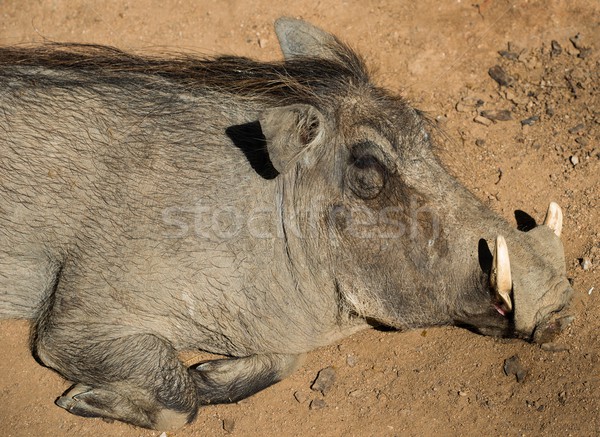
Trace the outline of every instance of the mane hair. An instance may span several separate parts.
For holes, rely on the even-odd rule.
[[[90,44],[73,44],[52,43],[36,46],[22,46],[0,47],[0,76],[7,74],[14,78],[19,76],[26,79],[35,75],[36,84],[43,85],[46,79],[53,86],[90,86],[102,84],[125,86],[134,81],[136,86],[143,85],[150,88],[163,88],[166,80],[174,87],[181,87],[192,93],[213,89],[223,93],[230,93],[250,98],[275,99],[283,104],[290,102],[314,103],[317,96],[321,98],[347,90],[349,85],[358,86],[369,82],[369,76],[363,60],[351,49],[341,43],[336,47],[335,58],[298,57],[278,62],[260,62],[245,57],[227,56],[204,58],[188,54],[142,55],[128,53],[113,47]],[[50,78],[39,74],[43,70],[53,72]]]

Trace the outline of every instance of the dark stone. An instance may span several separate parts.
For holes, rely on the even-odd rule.
[[[551,43],[551,55],[553,56],[557,56],[561,54],[562,52],[562,48],[559,43],[555,40],[552,40]]]
[[[521,120],[521,125],[526,125],[530,126],[534,124],[535,124],[535,122],[539,120],[540,117],[536,115],[533,116],[523,120]]]
[[[481,115],[486,118],[490,120],[497,121],[505,121],[512,120],[512,115],[510,111],[511,110],[487,110],[481,112]]]
[[[513,83],[514,79],[506,73],[502,67],[498,65],[490,68],[488,72],[491,77],[501,86],[508,86]]]
[[[509,376],[514,375],[518,383],[523,382],[528,372],[528,370],[523,367],[518,356],[514,355],[504,361],[504,364],[503,368],[505,375]]]
[[[311,389],[315,391],[320,391],[324,395],[330,390],[336,378],[336,373],[334,367],[327,367],[319,371],[317,377],[311,386]]]
[[[510,60],[517,60],[518,58],[518,54],[514,52],[506,50],[500,50],[498,53],[503,57]]]

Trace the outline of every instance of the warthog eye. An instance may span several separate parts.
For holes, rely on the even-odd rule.
[[[369,155],[368,155],[357,158],[353,163],[353,165],[359,169],[364,170],[371,168],[373,168],[380,165],[379,161],[373,156]]]
[[[372,199],[378,196],[384,187],[386,179],[386,171],[385,167],[378,158],[364,149],[368,148],[368,144],[361,143],[353,147],[352,153],[346,176],[346,183],[353,193],[362,199]]]

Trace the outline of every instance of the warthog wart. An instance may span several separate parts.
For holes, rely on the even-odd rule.
[[[32,320],[31,348],[36,358],[75,384],[55,402],[67,411],[82,416],[115,419],[148,428],[173,429],[192,421],[201,405],[238,401],[288,376],[308,351],[374,325],[401,329],[454,324],[486,334],[517,337],[543,342],[558,330],[572,292],[566,274],[561,236],[563,212],[551,202],[543,224],[523,233],[486,208],[448,173],[433,154],[427,119],[403,100],[372,83],[361,57],[333,36],[303,21],[283,18],[275,23],[284,58],[283,62],[260,62],[238,57],[198,58],[186,55],[167,57],[138,56],[103,46],[57,44],[0,48],[0,316]],[[197,349],[226,356],[188,368],[179,360],[179,352]]]

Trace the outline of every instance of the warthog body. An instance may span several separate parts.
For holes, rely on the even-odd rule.
[[[361,59],[334,37],[301,21],[281,18],[275,27],[286,59],[280,63],[261,63],[241,58],[196,59],[188,56],[166,59],[133,56],[107,47],[69,45],[0,48],[0,315],[33,320],[32,348],[39,360],[76,384],[56,402],[77,415],[111,418],[158,429],[176,428],[192,420],[202,404],[237,401],[282,379],[294,369],[303,353],[376,323],[400,329],[449,324],[468,325],[481,333],[539,339],[547,332],[551,315],[564,307],[570,296],[560,239],[561,212],[553,203],[544,224],[526,233],[516,230],[481,204],[445,171],[433,155],[423,115],[371,83]],[[180,351],[198,349],[231,357],[186,368],[177,357]]]

